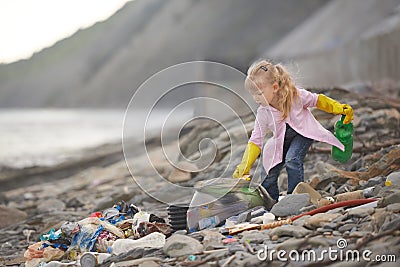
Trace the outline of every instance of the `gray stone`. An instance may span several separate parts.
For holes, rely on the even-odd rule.
[[[322,175],[330,172],[337,169],[336,167],[330,164],[323,161],[317,161],[315,165],[315,170],[316,170],[318,174]]]
[[[389,204],[386,208],[387,211],[398,213],[400,212],[400,203],[395,203],[393,204]]]
[[[372,208],[354,208],[356,209],[351,209],[348,214],[349,216],[360,217],[365,217],[372,214],[374,211],[374,209]]]
[[[331,195],[335,195],[337,189],[335,188],[339,187],[335,184],[337,183],[331,182],[323,189],[323,190],[327,192]]]
[[[79,196],[75,196],[73,197],[66,202],[66,207],[69,208],[76,208],[84,206],[85,204],[81,197]]]
[[[187,230],[178,230],[173,233],[175,234],[187,235]]]
[[[331,222],[336,218],[340,216],[339,214],[333,214],[323,213],[319,213],[321,214],[316,214],[305,220],[304,226],[310,229],[316,229],[320,227],[321,227],[327,223]]]
[[[332,223],[328,223],[324,225],[323,226],[324,229],[336,229],[337,227],[337,223],[330,222]]]
[[[343,234],[336,230],[331,233],[335,236],[340,236]]]
[[[40,202],[40,203],[37,208],[38,212],[41,213],[45,213],[58,211],[62,211],[64,210],[66,206],[64,202],[60,200],[53,198],[54,199],[50,199]]]
[[[330,229],[321,227],[319,228],[317,228],[316,231],[320,233],[330,233],[334,230]]]
[[[368,257],[372,259],[373,259],[378,255],[398,255],[399,252],[398,245],[393,245],[389,242],[385,242],[379,241],[381,242],[371,242],[366,249],[368,249],[373,253]],[[397,265],[395,266],[398,266],[398,260],[396,256],[397,261]],[[382,266],[380,263],[379,266]]]
[[[326,247],[330,246],[329,238],[328,240],[327,238],[320,236],[315,236],[311,238],[310,238],[307,243],[309,245],[312,247]]]
[[[309,205],[300,209],[300,214],[308,212],[317,208],[317,205],[316,205],[312,204],[314,205]]]
[[[373,225],[372,225],[369,223],[365,223],[361,225],[359,229],[361,231],[369,232],[373,232],[375,230]]]
[[[261,244],[270,239],[269,236],[269,234],[270,230],[259,231],[257,230],[254,230],[250,231],[246,231],[238,235],[241,236],[241,243],[245,242],[249,242],[253,244]]]
[[[230,244],[229,246],[228,244],[228,249],[229,253],[234,253],[240,251],[246,251],[246,250],[243,245],[239,244]]]
[[[349,170],[350,171],[355,171],[361,168],[364,164],[364,162],[363,158],[360,158],[358,159],[350,165]]]
[[[347,262],[341,261],[340,262],[328,265],[330,266],[328,267],[363,267],[367,264],[365,262],[361,261],[362,262],[356,261],[351,261]]]
[[[331,221],[334,223],[339,223],[340,221],[340,223],[344,221],[348,218],[348,214],[346,213],[344,214],[343,214],[337,217],[337,218]]]
[[[294,250],[298,249],[302,244],[303,246],[304,240],[302,239],[291,238],[283,242],[276,246],[276,251],[280,250],[291,251],[289,250]]]
[[[9,201],[5,194],[1,192],[0,193],[0,205],[6,205]]]
[[[328,247],[330,244],[327,238],[320,236],[314,236],[306,241],[306,244],[304,239],[299,239],[291,238],[280,244],[275,248],[276,251],[281,250],[289,251],[292,250],[296,250],[300,248],[301,247],[310,246],[314,248],[323,247]]]
[[[23,211],[16,209],[3,206],[0,205],[0,218],[2,218],[0,221],[0,228],[1,228],[18,223],[27,218],[27,213]]]
[[[294,221],[293,221],[292,225],[297,226],[304,226],[304,224],[305,220],[311,217],[311,215],[305,215]]]
[[[338,230],[339,232],[344,233],[344,232],[349,231],[354,228],[358,226],[355,224],[346,224],[338,228]]]
[[[352,191],[354,190],[354,187],[346,183],[342,185],[336,190],[337,195],[338,194],[340,194]]]
[[[400,203],[400,192],[399,190],[395,190],[397,191],[385,197],[378,202],[378,207],[385,207],[391,204],[398,203]]]
[[[370,187],[363,190],[364,197],[367,198],[376,197],[382,189],[382,186],[378,185],[375,186],[371,187]]]
[[[238,251],[234,253],[235,257],[233,261],[228,265],[225,265],[226,263],[226,261],[221,261],[220,263],[222,264],[224,262],[224,263],[225,264],[221,266],[241,266],[245,267],[250,266],[256,266],[260,264],[260,260],[258,259],[257,255],[253,255],[249,253],[242,251]],[[211,262],[208,262],[208,264],[201,265],[204,266],[214,266]],[[215,265],[215,266],[219,266],[220,265]]]
[[[146,261],[142,263],[139,264],[138,267],[158,267],[161,265],[152,260],[147,260],[149,261]]]
[[[271,237],[276,235],[276,236],[280,237],[285,236],[290,236],[298,238],[304,237],[310,234],[312,231],[300,226],[288,225],[283,225],[283,226],[272,229],[270,233],[269,233]]]
[[[199,232],[203,237],[202,243],[205,250],[211,250],[216,248],[222,246],[222,241],[225,237],[221,234],[219,233],[217,228],[213,228],[215,229],[206,229]]]
[[[188,236],[180,235],[173,235],[167,239],[166,243],[163,248],[164,253],[171,257],[176,257],[201,253],[203,252],[203,247],[201,243],[197,240]]]
[[[174,168],[168,177],[168,180],[173,183],[185,182],[190,180],[192,176],[191,173],[196,171],[198,169],[196,165],[188,162],[182,161],[183,162],[179,162],[176,168]]]
[[[347,224],[345,223],[350,224],[355,223],[354,218],[350,218],[346,220],[341,223]]]
[[[281,243],[290,239],[294,237],[284,236],[280,237],[276,236],[272,236],[278,239],[274,240],[278,243]]]
[[[396,219],[391,221],[383,224],[381,228],[380,227],[380,232],[396,229],[399,229],[400,227],[400,218],[398,218]]]
[[[272,207],[271,211],[275,216],[279,217],[283,217],[292,215],[296,215],[300,214],[300,209],[310,204],[310,195],[308,194],[292,194],[285,197]]]
[[[398,172],[394,172],[388,175],[386,181],[390,181],[391,182],[391,186],[397,185],[395,186],[400,186],[400,171],[396,171]]]
[[[341,185],[347,182],[348,179],[342,176],[335,172],[330,172],[320,177],[320,181],[317,185],[316,188],[317,190],[321,190],[327,186],[331,183],[333,183],[337,185]],[[337,191],[339,190],[334,189]]]
[[[344,210],[342,207],[337,208],[332,210],[330,210],[325,213],[332,214],[342,214]]]
[[[372,187],[378,185],[383,185],[383,184],[386,179],[386,177],[384,176],[378,176],[376,177],[370,178],[364,187],[365,188]]]

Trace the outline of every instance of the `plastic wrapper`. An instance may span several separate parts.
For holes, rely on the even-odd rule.
[[[78,222],[79,225],[83,226],[92,224],[93,225],[100,225],[104,227],[104,230],[108,230],[107,231],[112,233],[118,237],[120,238],[124,238],[124,234],[123,231],[110,223],[106,221],[104,221],[94,217],[95,218],[86,218]]]
[[[46,243],[42,241],[34,244],[30,245],[26,251],[25,250],[24,256],[26,259],[25,266],[28,267],[38,266],[41,262],[45,262],[45,263],[53,260],[57,260],[61,259],[64,255],[64,251],[57,248],[54,248],[50,246],[44,246]]]
[[[109,249],[117,238],[114,234],[111,233],[106,231],[102,231],[97,238],[97,241],[95,245],[95,250],[99,252],[104,252],[102,253],[108,252]]]
[[[136,238],[140,238],[152,233],[157,232],[159,232],[167,236],[171,235],[171,227],[170,225],[165,223],[151,222],[141,222],[139,224],[135,230],[135,236]]]
[[[62,233],[61,229],[60,229],[56,231],[55,230],[54,228],[51,228],[49,232],[40,236],[40,240],[42,241],[49,240],[55,240],[59,239],[62,235]]]
[[[98,237],[103,230],[105,228],[101,225],[88,224],[83,226],[82,226],[79,232],[75,234],[72,240],[71,245],[68,250],[68,252],[72,251],[83,252],[87,252],[92,251],[96,243]]]
[[[200,183],[195,186],[196,190],[187,213],[187,225],[190,232],[216,226],[221,222],[232,216],[236,215],[249,209],[258,206],[264,206],[264,200],[260,195],[258,190],[252,190],[248,187],[250,182],[243,179],[221,178],[216,178]],[[199,225],[199,221],[204,222]]]

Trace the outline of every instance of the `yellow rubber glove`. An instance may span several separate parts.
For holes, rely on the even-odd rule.
[[[319,109],[332,114],[338,115],[340,114],[345,115],[345,119],[344,119],[343,123],[346,124],[350,123],[353,119],[353,110],[350,105],[346,104],[342,104],[322,94],[318,94],[317,108]]]
[[[250,141],[246,147],[242,160],[242,161],[236,168],[234,173],[233,174],[233,178],[241,178],[249,175],[250,170],[255,161],[261,152],[261,149],[255,144],[251,142]]]

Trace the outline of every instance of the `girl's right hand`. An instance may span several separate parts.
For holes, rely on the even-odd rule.
[[[233,174],[233,178],[241,178],[245,176],[249,176],[250,170],[255,161],[261,152],[261,149],[255,144],[251,142],[249,142],[246,147],[242,160],[242,162],[238,165],[237,166],[234,173]]]

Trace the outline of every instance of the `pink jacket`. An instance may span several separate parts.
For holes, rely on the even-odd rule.
[[[322,126],[314,117],[308,108],[311,107],[315,107],[318,99],[318,94],[312,93],[302,89],[298,89],[299,97],[293,104],[289,115],[285,120],[281,120],[281,112],[271,106],[261,107],[258,108],[254,127],[249,142],[252,142],[262,149],[263,141],[268,128],[273,132],[273,137],[269,139],[264,147],[263,154],[263,165],[266,172],[268,175],[270,169],[282,162],[284,137],[287,123],[298,133],[308,138],[327,143],[331,145],[335,146],[344,151],[344,146],[333,134]]]

